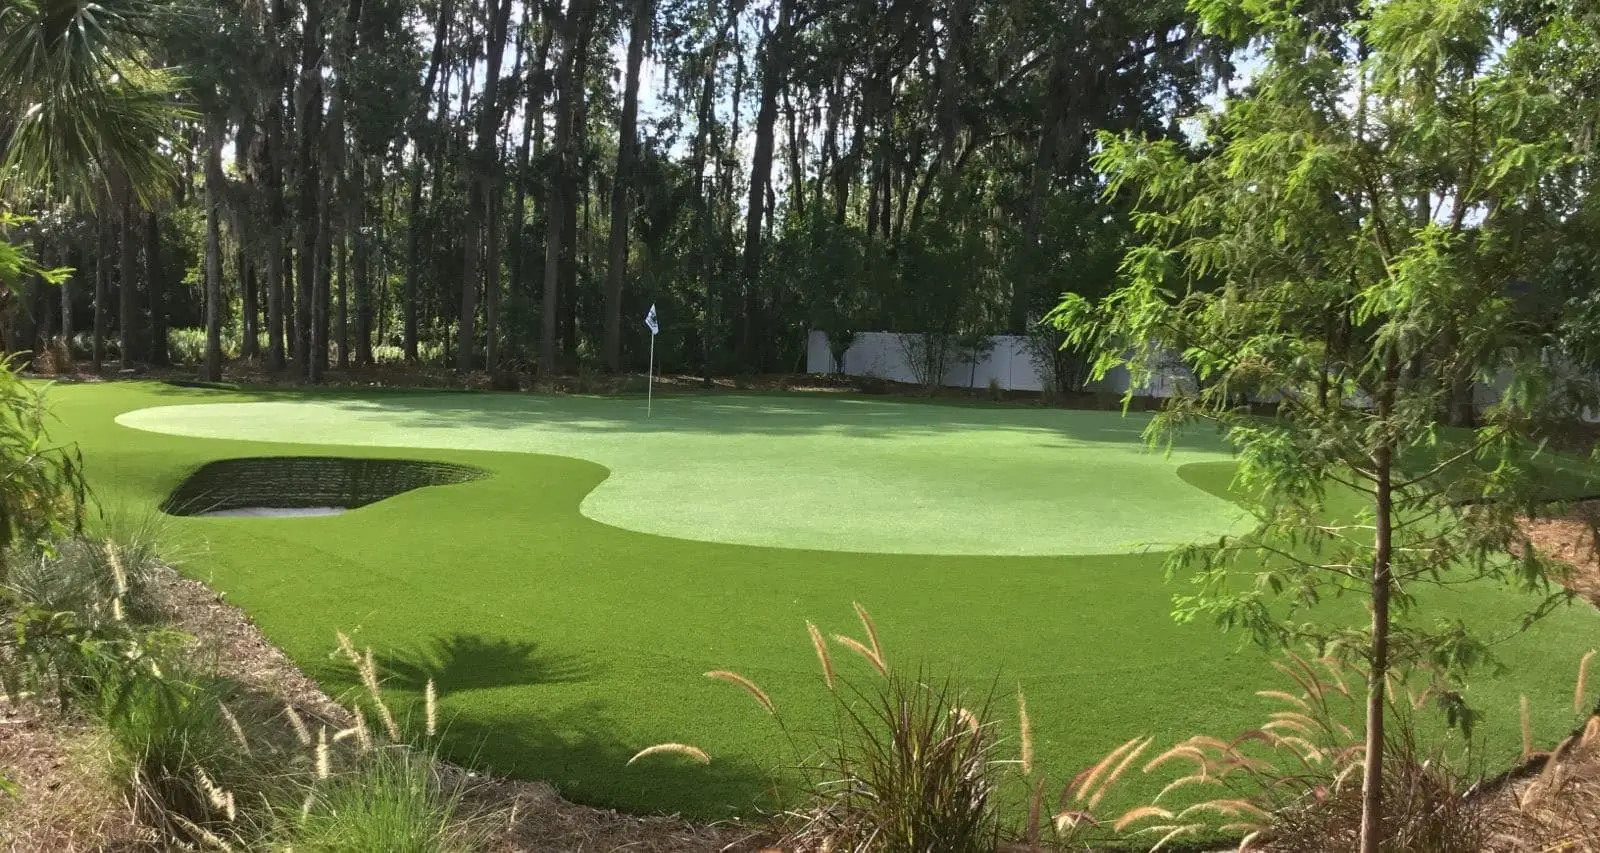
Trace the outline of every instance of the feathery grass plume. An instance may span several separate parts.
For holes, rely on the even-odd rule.
[[[361,663],[361,658],[354,646],[350,638],[340,629],[336,634],[339,650],[350,662],[354,666],[360,667]]]
[[[701,764],[709,764],[711,759],[705,752],[695,747],[683,744],[673,743],[662,743],[645,748],[634,755],[626,764],[631,765],[647,757],[659,754],[673,754],[685,756]]]
[[[325,779],[331,777],[331,765],[326,726],[319,729],[316,751],[316,773],[318,779]]]
[[[1580,744],[1586,747],[1600,744],[1600,715],[1590,716],[1584,728]]]
[[[437,694],[434,680],[430,678],[426,683],[424,695],[425,717],[425,733],[429,738],[437,735]]]
[[[836,634],[832,637],[837,642],[864,658],[883,676],[888,676],[888,669],[883,660],[871,649],[854,639],[844,635]]]
[[[218,708],[221,715],[234,735],[241,749],[246,756],[253,755],[243,728],[234,714],[229,710],[225,704],[218,702]]]
[[[1120,759],[1129,750],[1133,749],[1143,738],[1135,737],[1109,753],[1081,776],[1081,780],[1074,795],[1074,799],[1079,802],[1083,801],[1100,777],[1112,764]]]
[[[364,752],[372,749],[373,743],[370,730],[363,714],[359,708],[353,702],[351,711],[353,719],[353,724],[350,731],[356,738],[359,746]]]
[[[1196,784],[1209,784],[1213,781],[1203,768],[1200,772],[1182,777],[1166,785],[1157,795],[1153,801],[1158,802],[1165,798],[1167,794],[1180,788]]]
[[[704,677],[732,684],[742,689],[752,697],[770,714],[775,714],[775,706],[765,692],[753,682],[747,678],[734,672],[722,670],[706,672]]]
[[[1196,747],[1186,744],[1179,744],[1153,758],[1142,767],[1142,772],[1148,773],[1172,760],[1179,758],[1185,758],[1195,761],[1203,771],[1208,765],[1205,753]]]
[[[222,790],[202,767],[196,766],[195,773],[199,786],[212,806],[219,811],[223,809],[226,804],[226,799]]]
[[[1098,790],[1090,799],[1087,806],[1090,811],[1096,808],[1106,792],[1110,789],[1131,763],[1155,741],[1153,736],[1144,739],[1133,749],[1125,755],[1117,766],[1104,780],[1100,785]]]
[[[824,638],[816,626],[808,621],[806,625],[812,643],[822,668],[826,684],[829,690],[833,690],[835,686],[834,672],[831,659]]]
[[[1301,711],[1310,712],[1310,706],[1305,700],[1283,691],[1277,690],[1265,690],[1263,691],[1257,691],[1256,695],[1260,697],[1275,699],[1297,706]]]
[[[1528,698],[1524,694],[1520,699],[1520,717],[1522,741],[1522,758],[1526,759],[1533,754],[1533,738],[1531,725],[1530,706]]]
[[[114,621],[120,622],[125,621],[125,614],[121,596],[116,596],[112,598],[112,611]]]
[[[179,814],[173,814],[169,816],[177,823],[183,827],[185,831],[202,843],[214,849],[230,852],[233,848],[224,839],[212,832],[198,825]]]
[[[1120,833],[1134,823],[1154,817],[1167,820],[1174,816],[1171,812],[1156,806],[1142,806],[1130,810],[1122,815],[1113,825],[1114,830]]]
[[[309,731],[297,711],[286,701],[284,707],[286,716],[300,743],[306,746],[311,746],[312,740]]]
[[[1582,714],[1585,710],[1586,704],[1587,684],[1590,664],[1597,654],[1597,650],[1590,650],[1581,658],[1574,696],[1574,714]]]
[[[1259,839],[1262,834],[1262,830],[1257,830],[1247,834],[1242,838],[1239,846],[1237,849],[1238,853],[1245,853],[1251,849],[1255,841]]]
[[[978,735],[981,725],[977,717],[970,711],[963,707],[956,707],[951,709],[951,715],[956,717],[958,723],[965,726],[968,730],[970,734]]]
[[[861,622],[869,640],[873,652],[879,661],[883,661],[884,657],[878,635],[873,621],[865,607],[858,602],[853,602],[853,607]]]
[[[1186,834],[1193,834],[1201,828],[1201,824],[1190,824],[1173,827],[1167,826],[1154,828],[1161,830],[1169,830],[1151,849],[1151,853],[1161,850],[1170,842]]]
[[[113,541],[108,539],[104,543],[103,548],[107,563],[111,570],[116,588],[116,592],[119,597],[127,594],[129,588],[126,571],[121,558],[120,550]]]
[[[381,688],[378,681],[372,648],[368,647],[363,657],[358,658],[357,665],[359,674],[364,685],[370,696],[376,700],[381,696]]]
[[[1025,696],[1019,684],[1017,693],[1018,701],[1019,723],[1021,746],[1021,768],[1024,776],[1031,776],[1034,764],[1034,750],[1033,733]]]

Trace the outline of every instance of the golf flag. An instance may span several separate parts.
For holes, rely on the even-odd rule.
[[[654,336],[659,334],[659,327],[657,317],[656,305],[652,304],[646,317],[644,322]]]

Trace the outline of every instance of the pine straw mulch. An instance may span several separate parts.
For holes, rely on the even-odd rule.
[[[94,737],[87,729],[30,705],[0,704],[0,769],[23,789],[21,798],[0,807],[0,851],[143,851],[163,849],[147,830],[137,827],[115,791],[95,767]],[[548,784],[485,776],[440,762],[438,769],[446,783],[463,782],[469,812],[488,816],[495,824],[488,853],[745,853],[765,849],[766,836],[756,828],[733,825],[699,825],[676,817],[631,815],[569,803]],[[267,639],[247,615],[205,584],[165,570],[158,581],[177,628],[198,638],[197,653],[214,660],[219,674],[237,680],[248,688],[281,698],[310,720],[348,725],[348,712],[324,692]]]

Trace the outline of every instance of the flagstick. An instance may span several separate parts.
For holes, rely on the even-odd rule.
[[[656,335],[652,333],[650,341],[650,355],[649,368],[647,372],[647,418],[651,417],[653,405],[653,360],[654,346]]]

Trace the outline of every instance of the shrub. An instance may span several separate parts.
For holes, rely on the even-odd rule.
[[[377,747],[364,754],[354,769],[320,779],[311,785],[300,808],[282,816],[278,837],[285,849],[334,852],[389,851],[396,853],[441,853],[479,849],[484,834],[478,821],[467,819],[463,813],[464,789],[460,783],[441,780],[432,758],[400,746]]]
[[[801,846],[857,853],[888,851],[899,853],[988,853],[996,848],[1002,831],[995,798],[1001,783],[1002,763],[996,759],[997,729],[988,719],[988,702],[973,710],[965,709],[962,695],[948,683],[891,673],[854,692],[855,701],[840,701],[842,726],[823,767],[823,782],[815,787],[811,804],[802,814],[803,825],[794,836]]]
[[[261,801],[269,787],[270,776],[252,753],[243,728],[221,702],[229,686],[221,681],[189,681],[169,671],[164,674],[140,673],[128,678],[118,687],[101,690],[96,715],[104,724],[113,778],[123,787],[134,816],[168,836],[207,843],[212,838],[240,838],[254,834],[247,808]]]

